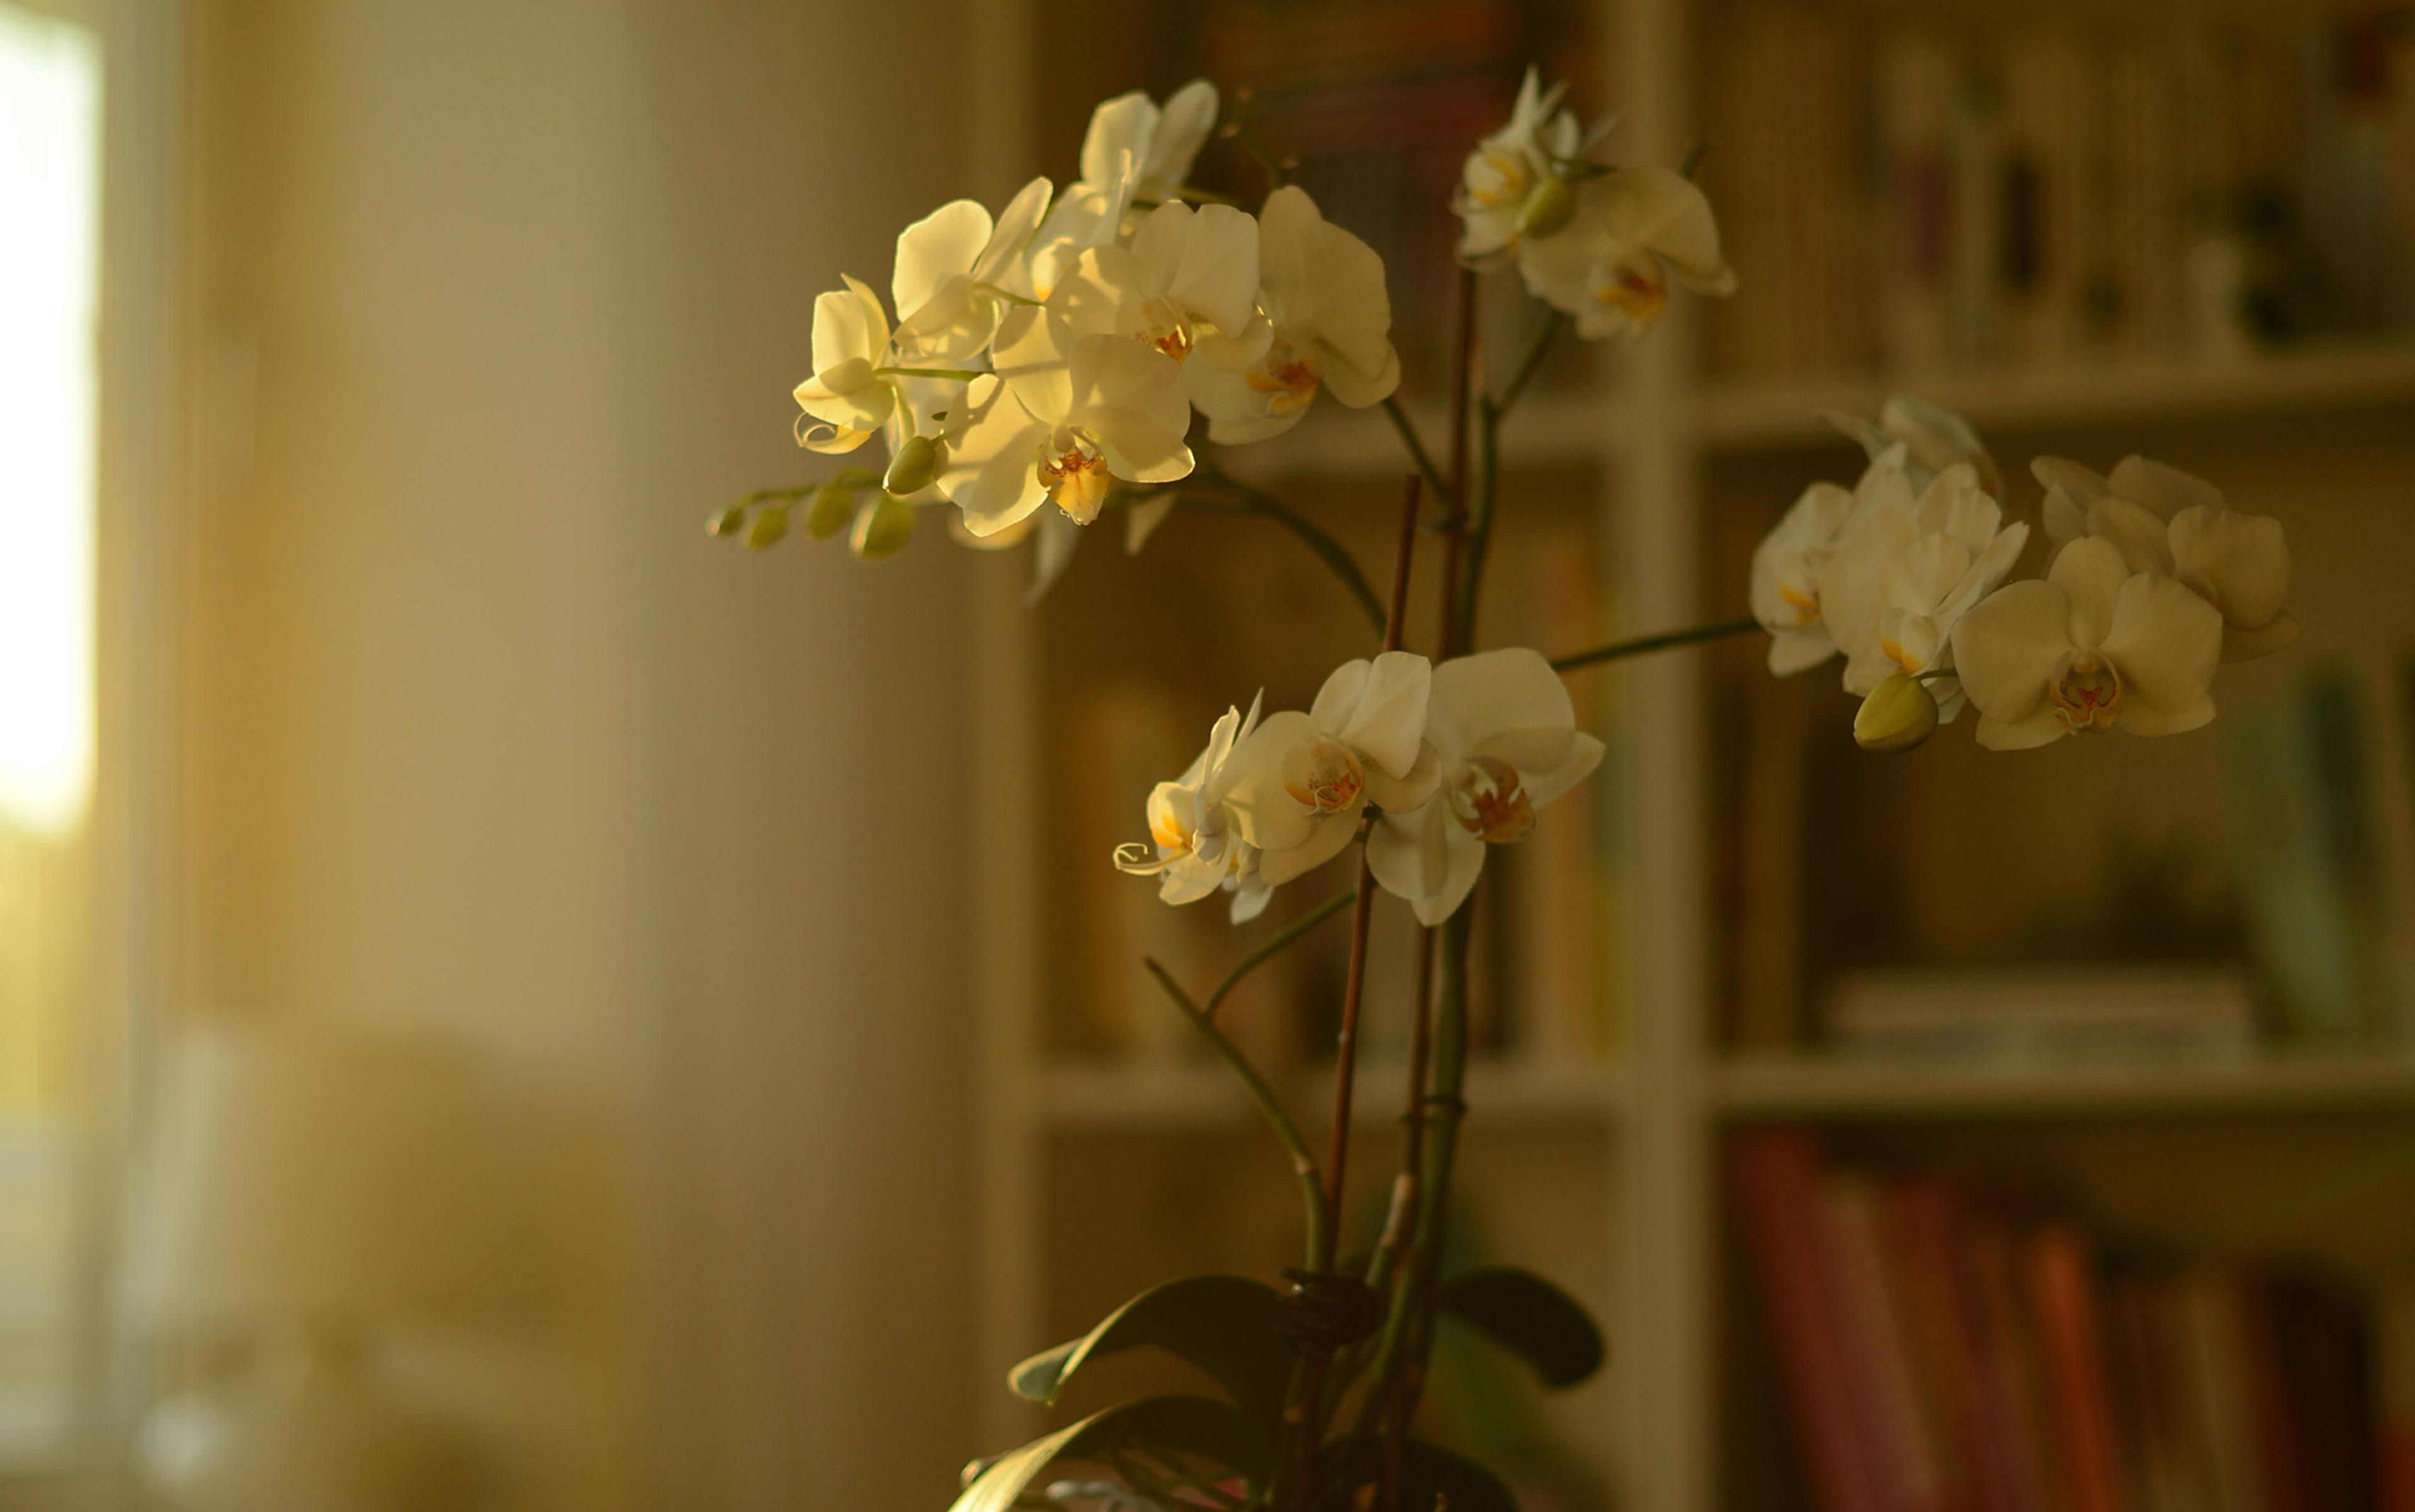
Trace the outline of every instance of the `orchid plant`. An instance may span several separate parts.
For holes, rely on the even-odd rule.
[[[1831,421],[1868,454],[1858,480],[1812,483],[1758,548],[1748,586],[1752,617],[1560,653],[1476,646],[1477,596],[1499,508],[1496,438],[1554,338],[1634,340],[1653,329],[1676,289],[1714,297],[1733,290],[1711,205],[1685,172],[1599,158],[1607,127],[1586,127],[1530,72],[1506,126],[1472,147],[1456,201],[1462,269],[1449,449],[1438,461],[1402,406],[1383,259],[1320,208],[1208,83],[1192,82],[1161,105],[1135,92],[1097,108],[1072,184],[1029,183],[998,214],[960,199],[899,235],[891,304],[855,277],[816,302],[810,376],[794,390],[802,446],[848,455],[880,438],[886,462],[748,497],[713,516],[712,530],[766,548],[801,524],[872,561],[900,548],[933,510],[963,544],[990,550],[1032,541],[1034,599],[1060,576],[1086,529],[1119,510],[1132,553],[1173,508],[1275,520],[1329,568],[1382,643],[1334,669],[1307,711],[1227,710],[1189,768],[1136,799],[1147,834],[1112,857],[1176,906],[1224,894],[1235,926],[1256,921],[1275,891],[1350,854],[1354,883],[1270,935],[1204,998],[1148,961],[1169,1001],[1243,1083],[1283,1150],[1304,1203],[1302,1264],[1267,1281],[1207,1275],[1165,1282],[1011,1372],[1012,1390],[1042,1404],[1102,1356],[1152,1346],[1192,1360],[1223,1395],[1154,1397],[1105,1409],[968,1470],[958,1512],[1029,1507],[1497,1510],[1512,1502],[1490,1472],[1414,1436],[1438,1314],[1459,1316],[1559,1387],[1598,1369],[1602,1339],[1578,1304],[1538,1276],[1508,1267],[1442,1273],[1468,1046],[1469,906],[1492,847],[1518,844],[1604,754],[1579,724],[1563,676],[1629,656],[1764,630],[1772,672],[1793,675],[1839,658],[1861,745],[1903,751],[1972,707],[1981,745],[2009,750],[2115,729],[2155,737],[2204,725],[2217,665],[2288,644],[2288,555],[2277,522],[2232,510],[2211,483],[2135,457],[2104,474],[2059,457],[2035,460],[2046,570],[2015,577],[2032,541],[1992,456],[1962,419],[1911,398]],[[1410,464],[1388,597],[1308,514],[1223,471],[1218,457],[1298,426],[1321,398],[1388,413]],[[1421,924],[1398,1170],[1373,1252],[1345,1264],[1339,1247],[1371,905],[1378,888],[1405,900]],[[1352,927],[1327,1147],[1322,1157],[1217,1017],[1245,974],[1346,910]],[[1504,384],[1487,387],[1475,359],[1476,279],[1513,269],[1546,310]],[[1422,534],[1444,551],[1442,634],[1431,655],[1401,644],[1410,555]],[[1192,166],[1212,139],[1237,142],[1263,167],[1268,187],[1255,209],[1192,187]]]

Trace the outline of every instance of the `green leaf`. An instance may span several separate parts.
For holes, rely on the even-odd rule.
[[[1052,1405],[1076,1370],[1092,1358],[1137,1347],[1155,1345],[1198,1366],[1239,1406],[1261,1422],[1273,1422],[1280,1415],[1291,1357],[1280,1331],[1286,1314],[1282,1297],[1268,1284],[1240,1276],[1201,1275],[1168,1281],[1128,1301],[1082,1337],[1024,1360],[1010,1374],[1010,1388],[1027,1400]]]
[[[1598,1370],[1606,1355],[1601,1334],[1582,1307],[1552,1284],[1529,1272],[1512,1267],[1492,1267],[1463,1272],[1440,1285],[1434,1301],[1438,1310],[1458,1316],[1529,1364],[1547,1386],[1565,1387],[1580,1383]]]
[[[953,1504],[950,1512],[1008,1512],[1027,1489],[1055,1461],[1102,1455],[1116,1447],[1139,1448],[1200,1457],[1244,1477],[1253,1488],[1265,1485],[1271,1450],[1262,1428],[1233,1405],[1204,1397],[1172,1396],[1146,1399],[1108,1408],[997,1459],[979,1474]],[[1467,1512],[1486,1512],[1472,1505]]]

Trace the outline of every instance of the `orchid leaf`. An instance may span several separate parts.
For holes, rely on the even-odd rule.
[[[1032,1483],[1056,1460],[1099,1458],[1121,1449],[1201,1458],[1260,1487],[1265,1484],[1271,1452],[1264,1429],[1233,1405],[1204,1397],[1169,1396],[1145,1399],[1108,1408],[994,1460],[979,1472],[953,1504],[950,1512],[1009,1512]],[[1470,1512],[1485,1511],[1470,1503]]]
[[[1287,1313],[1281,1296],[1267,1283],[1236,1275],[1199,1275],[1165,1282],[1126,1302],[1086,1334],[1023,1361],[1010,1374],[1010,1388],[1027,1400],[1053,1405],[1068,1379],[1089,1359],[1148,1345],[1165,1350],[1201,1369],[1240,1407],[1261,1423],[1279,1417],[1291,1357],[1280,1330]]]
[[[1556,1286],[1527,1271],[1511,1267],[1490,1267],[1464,1272],[1441,1284],[1434,1300],[1438,1310],[1457,1316],[1531,1366],[1546,1386],[1568,1387],[1589,1378],[1602,1364],[1607,1351],[1600,1331],[1582,1306]]]
[[[1412,1441],[1402,1446],[1400,1507],[1408,1512],[1518,1512],[1515,1499],[1502,1482],[1487,1469],[1463,1457],[1421,1441]],[[1338,1445],[1324,1462],[1318,1504],[1328,1507],[1358,1506],[1357,1491],[1380,1476],[1382,1447],[1375,1439],[1361,1437]]]

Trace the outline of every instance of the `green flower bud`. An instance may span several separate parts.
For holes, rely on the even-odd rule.
[[[844,481],[843,477],[835,477],[824,484],[811,496],[802,526],[814,540],[826,540],[844,531],[854,513],[857,488]]]
[[[772,508],[760,511],[748,522],[743,538],[746,547],[756,550],[766,550],[778,544],[787,534],[787,512],[783,509]]]
[[[902,548],[912,536],[916,523],[914,507],[892,494],[883,492],[876,495],[857,515],[849,539],[850,549],[858,558],[869,561],[883,560]]]
[[[1862,748],[1876,752],[1901,752],[1919,746],[1934,732],[1940,717],[1936,700],[1925,683],[1900,672],[1886,677],[1868,696],[1854,718],[1853,736]]]
[[[930,486],[948,463],[948,449],[940,437],[917,435],[906,441],[890,463],[882,480],[882,487],[890,493],[901,498],[912,495]]]
[[[732,504],[712,515],[708,521],[708,534],[717,537],[736,534],[746,527],[747,519],[746,507],[741,504]]]
[[[1534,239],[1547,238],[1565,229],[1572,219],[1576,205],[1575,187],[1568,179],[1555,174],[1543,180],[1530,194],[1521,208],[1517,221],[1517,230],[1522,236]]]

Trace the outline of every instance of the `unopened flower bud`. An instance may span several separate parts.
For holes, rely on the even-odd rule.
[[[1899,672],[1885,678],[1867,697],[1854,718],[1853,736],[1862,748],[1876,752],[1901,752],[1919,746],[1935,731],[1940,713],[1934,697],[1924,682]]]
[[[851,551],[860,559],[870,561],[882,560],[897,551],[912,537],[916,523],[914,507],[893,494],[883,492],[876,495],[858,514],[848,541]]]
[[[845,530],[854,513],[856,489],[839,478],[833,478],[821,486],[812,496],[805,513],[804,530],[815,540],[826,540]]]
[[[948,452],[945,442],[938,436],[917,435],[905,442],[890,463],[881,484],[890,494],[904,498],[928,487],[947,465]]]
[[[712,516],[708,522],[708,534],[717,537],[736,534],[746,527],[747,512],[742,504],[732,504]]]
[[[1565,229],[1573,218],[1577,198],[1574,187],[1568,179],[1555,174],[1542,180],[1530,194],[1519,211],[1516,228],[1522,236],[1534,239],[1547,238]]]
[[[769,549],[779,543],[787,534],[787,512],[781,509],[766,509],[755,515],[747,524],[743,538],[746,547],[756,550]]]

